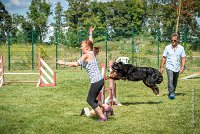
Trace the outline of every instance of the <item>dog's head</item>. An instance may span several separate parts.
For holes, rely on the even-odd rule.
[[[111,67],[109,78],[116,80],[119,80],[123,78],[124,71],[123,70],[123,66],[124,66],[123,62],[114,62]]]
[[[112,70],[122,70],[124,65],[124,63],[122,62],[114,62],[111,67]]]

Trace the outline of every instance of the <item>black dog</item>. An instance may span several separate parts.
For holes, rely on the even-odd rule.
[[[122,62],[116,63],[118,62],[114,62],[111,67],[112,71],[111,70],[109,78],[116,80],[120,80],[120,79],[124,80],[137,81],[143,80],[143,82],[146,86],[151,88],[153,90],[154,94],[158,95],[159,94],[159,90],[156,84],[160,84],[163,80],[163,76],[162,75],[157,69],[149,67],[138,67],[134,66],[131,64],[125,64]]]

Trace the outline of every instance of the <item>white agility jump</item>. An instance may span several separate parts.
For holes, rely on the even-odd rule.
[[[124,64],[128,64],[129,62],[129,58],[127,57],[117,57],[119,58],[115,61],[118,62],[123,62]]]
[[[28,73],[30,72],[24,73],[25,72],[21,73],[10,72],[6,73],[4,71],[4,65],[3,56],[1,56],[0,59],[0,87],[1,87],[6,83],[37,83],[36,87],[49,86],[56,86],[56,73],[44,62],[42,58],[39,58],[39,73]],[[7,75],[38,75],[39,77],[37,81],[5,81],[5,77],[4,76]]]
[[[109,88],[106,88],[106,65],[104,64],[101,65],[102,69],[102,75],[104,78],[104,85],[98,96],[98,104],[107,104],[111,106],[116,105],[120,106],[122,105],[118,100],[116,97],[116,84],[114,80],[113,79],[109,79]],[[83,115],[84,114],[89,117],[90,116],[95,113],[94,110],[92,110],[90,111],[88,107],[84,107],[86,108],[83,108],[80,115]],[[111,65],[113,64],[113,61],[109,61],[109,65],[111,69]],[[106,99],[106,92],[109,91],[108,97]]]
[[[107,104],[111,105],[110,106],[114,105],[118,105],[121,106],[122,105],[118,100],[116,97],[116,84],[114,80],[113,79],[109,79],[109,86],[108,91],[109,89],[109,94],[107,98],[106,98],[104,103]],[[113,61],[109,61],[109,64],[110,70],[111,72],[111,67],[113,63]],[[104,90],[105,92],[105,89]]]

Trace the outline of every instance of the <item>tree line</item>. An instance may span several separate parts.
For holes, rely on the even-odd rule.
[[[109,30],[112,36],[122,36],[127,37],[131,36],[129,31],[132,29],[139,33],[145,32],[149,32],[152,36],[156,36],[159,32],[162,36],[170,36],[174,32],[183,32],[183,29],[187,31],[188,35],[195,37],[200,37],[200,27],[197,22],[196,18],[200,16],[200,0],[132,0],[113,0],[109,2],[97,2],[97,0],[66,0],[69,6],[67,10],[66,7],[62,7],[61,3],[59,1],[55,6],[54,12],[52,9],[52,4],[44,0],[32,0],[27,13],[27,17],[22,16],[17,14],[10,15],[6,9],[2,2],[0,2],[0,37],[2,38],[6,36],[5,32],[6,33],[13,37],[17,37],[21,35],[26,36],[29,42],[31,42],[31,37],[34,36],[29,33],[34,30],[34,35],[35,39],[42,40],[45,34],[48,29],[48,20],[51,14],[53,16],[54,22],[49,25],[53,26],[57,30],[64,36],[61,29],[63,27],[69,27],[69,32],[74,31],[87,30],[89,26],[95,26],[98,31]]]

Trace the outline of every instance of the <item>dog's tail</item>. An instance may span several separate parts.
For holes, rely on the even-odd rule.
[[[159,71],[158,73],[158,77],[156,83],[159,84],[163,81],[163,76]]]

